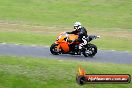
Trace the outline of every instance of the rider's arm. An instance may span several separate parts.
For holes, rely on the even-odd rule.
[[[71,31],[73,32],[65,32],[68,34],[76,34],[76,31]]]

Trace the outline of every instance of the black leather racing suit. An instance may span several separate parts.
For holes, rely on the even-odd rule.
[[[79,47],[78,47],[80,50],[83,46],[84,45],[88,44],[87,43],[86,39],[88,35],[87,34],[87,30],[83,27],[80,28],[80,29],[70,32],[66,32],[69,34],[73,34],[78,35],[78,39],[76,40],[74,40],[80,42]],[[80,46],[81,48],[79,48]]]
[[[66,32],[69,34],[73,34],[78,35],[78,39],[76,41],[80,42],[81,43],[85,42],[81,39],[83,39],[83,37],[87,38],[87,30],[83,27],[80,28],[80,29],[70,32]]]

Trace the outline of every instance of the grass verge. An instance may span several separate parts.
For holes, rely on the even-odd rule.
[[[4,56],[0,56],[0,88],[44,88],[63,88],[80,88],[80,86],[75,82],[76,71],[78,66],[81,65],[86,69],[87,73],[104,74],[120,74],[118,73],[130,74],[132,75],[131,70],[132,72],[132,66],[130,65],[111,64],[101,63],[97,63],[74,61],[68,60],[50,59],[45,59],[26,57],[18,57]],[[85,85],[81,87],[82,88],[131,88],[132,86],[132,84],[102,84],[88,84],[90,85]]]
[[[53,43],[56,38],[56,35],[50,34],[44,34],[46,33],[42,34],[34,33],[27,32],[29,33],[25,32],[26,33],[22,32],[0,32],[0,42],[13,43],[28,44],[44,45],[49,45]]]

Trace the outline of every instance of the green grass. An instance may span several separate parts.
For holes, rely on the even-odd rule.
[[[29,33],[25,32],[26,33],[22,32],[0,32],[0,42],[13,43],[28,44],[44,45],[50,45],[54,42],[55,42],[57,35],[49,34],[43,33],[45,34],[41,33],[43,34],[37,33],[33,33],[27,32]]]
[[[81,21],[85,26],[97,28],[112,28],[131,29],[132,27],[132,25],[129,23],[132,23],[132,17],[131,12],[132,8],[132,4],[131,0],[97,0],[72,0],[68,1],[66,0],[0,0],[0,19],[4,21],[15,22],[19,22],[35,24],[41,25],[56,26],[63,26],[67,27],[68,26],[72,26],[74,21]]]
[[[78,66],[82,65],[82,67],[86,69],[87,73],[92,74],[92,73],[99,74],[117,74],[121,73],[122,74],[131,74],[132,76],[131,70],[132,72],[132,66],[130,65],[111,64],[101,63],[83,62],[71,60],[67,60],[51,59],[45,59],[26,57],[18,57],[4,56],[0,56],[0,88],[60,88],[80,88],[80,87],[76,82],[75,80],[77,68]],[[132,86],[132,84],[93,84],[89,84],[81,87],[82,88],[131,88]]]
[[[92,43],[96,45],[99,49],[108,50],[113,50],[126,51],[132,51],[132,44],[131,46],[132,42],[131,39],[123,38],[108,37],[107,37],[105,36],[101,38],[93,41]]]

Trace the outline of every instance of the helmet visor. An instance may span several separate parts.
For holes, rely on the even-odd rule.
[[[78,29],[78,26],[74,26],[74,29]]]

